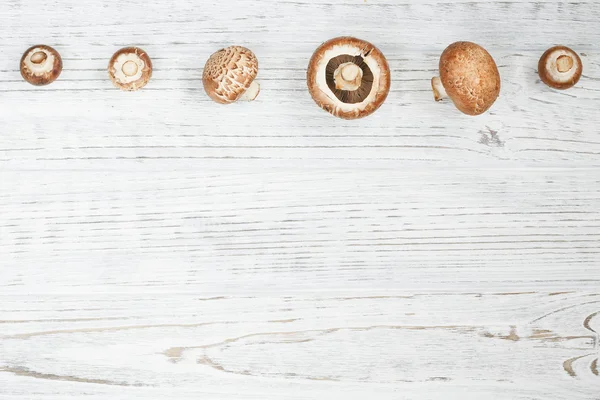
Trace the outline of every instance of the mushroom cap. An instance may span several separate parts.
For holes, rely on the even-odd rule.
[[[137,47],[126,47],[117,51],[110,59],[108,67],[109,76],[113,84],[118,88],[125,91],[134,91],[143,88],[149,81],[152,75],[152,63],[150,58],[145,51]],[[128,75],[122,70],[132,63],[136,64],[131,72],[135,71],[132,75]]]
[[[562,90],[567,89],[577,84],[582,74],[583,67],[582,62],[578,54],[571,49],[565,46],[555,46],[545,51],[541,57],[538,64],[538,73],[542,81],[547,85],[553,88]],[[560,72],[558,68],[557,61],[561,56],[567,56],[571,58],[572,64],[568,71]]]
[[[448,46],[441,55],[439,63],[440,80],[449,97],[460,111],[469,115],[479,115],[488,110],[499,96],[501,85],[501,81],[497,66],[491,55],[482,47],[473,42],[455,42]]]
[[[204,89],[211,99],[220,104],[229,104],[237,101],[248,89],[252,84],[258,73],[258,61],[254,53],[250,50],[241,46],[232,46],[221,49],[210,56],[205,65],[203,73],[203,81]]]
[[[337,37],[326,42],[317,48],[310,61],[307,72],[307,83],[311,96],[320,107],[337,117],[345,119],[355,119],[364,117],[373,113],[383,104],[389,92],[391,82],[389,66],[385,57],[379,49],[369,42],[352,37]],[[332,79],[337,67],[349,63],[353,63],[359,66],[362,71],[361,76],[362,82],[358,90],[353,91],[338,89]]]
[[[63,67],[62,60],[59,53],[52,47],[45,45],[37,45],[31,47],[25,51],[20,61],[20,71],[23,78],[25,80],[32,85],[41,86],[49,84],[55,81],[61,73]],[[43,53],[45,57],[41,62],[35,64],[32,60],[32,56],[38,53]]]

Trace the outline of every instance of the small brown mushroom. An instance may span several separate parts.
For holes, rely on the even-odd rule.
[[[150,58],[145,51],[137,47],[127,47],[121,49],[114,54],[110,60],[108,67],[109,76],[114,85],[118,88],[125,91],[134,91],[143,88],[149,81],[152,75],[152,63]]]
[[[568,47],[562,46],[556,46],[547,50],[540,59],[538,65],[538,72],[541,79],[545,84],[553,88],[562,90],[570,88],[578,82],[582,74],[582,62],[578,54]]]
[[[254,80],[258,73],[258,61],[254,53],[250,50],[241,46],[231,46],[220,50],[210,56],[206,63],[203,73],[203,82],[204,88],[209,97],[216,102],[222,104],[230,104],[239,100],[246,101],[252,101],[257,97],[260,92],[260,84]]]
[[[491,107],[500,94],[501,80],[496,64],[491,56],[483,47],[471,42],[456,42],[447,47],[440,57],[439,66],[440,77],[434,77],[431,82],[434,93],[435,101],[441,101],[448,96],[460,111],[469,115],[480,115]]]
[[[58,78],[62,71],[62,60],[59,53],[52,47],[44,45],[35,45],[26,50],[21,59],[20,64],[20,71],[23,79],[33,85],[40,86],[49,84],[53,82]]]
[[[316,103],[322,108],[337,117],[345,119],[355,119],[364,117],[373,113],[383,104],[389,92],[391,82],[389,66],[385,57],[378,48],[366,41],[351,37],[339,37],[327,41],[317,48],[310,61],[307,73],[307,84],[311,95]]]

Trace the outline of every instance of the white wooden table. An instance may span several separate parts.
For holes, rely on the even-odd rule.
[[[600,2],[415,0],[173,1],[3,0],[0,13],[0,399],[219,399],[299,400],[310,399],[600,399]],[[372,41],[385,53],[392,69],[392,90],[385,105],[371,117],[356,121],[337,120],[315,106],[306,89],[305,70],[312,51],[324,40],[345,34]],[[475,118],[463,116],[450,104],[434,104],[429,82],[445,45],[457,40],[475,40],[493,53],[503,78],[502,95],[489,114]],[[210,101],[201,88],[202,65],[212,52],[231,43],[248,46],[259,56],[262,92],[255,103],[220,106]],[[153,81],[142,91],[126,94],[112,87],[105,68],[114,50],[134,44],[148,51],[155,65]],[[570,91],[556,92],[538,82],[536,61],[546,48],[561,43],[578,50],[584,63],[584,78]],[[22,82],[17,64],[24,49],[41,42],[59,49],[66,65],[59,81],[43,89]]]

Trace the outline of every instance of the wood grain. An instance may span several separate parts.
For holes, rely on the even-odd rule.
[[[195,1],[5,1],[0,9],[0,399],[314,399],[600,399],[600,161],[600,37],[598,1],[394,0]],[[315,106],[306,89],[305,70],[313,50],[326,39],[347,33],[377,44],[392,67],[392,90],[385,104],[372,117],[352,122],[335,119]],[[488,114],[475,118],[463,116],[450,104],[435,104],[429,82],[436,73],[439,54],[454,40],[472,40],[486,47],[497,61],[503,81],[501,97]],[[234,44],[250,47],[259,57],[262,93],[254,103],[222,106],[212,103],[201,89],[202,65],[217,48]],[[155,69],[151,83],[138,93],[122,93],[111,86],[105,67],[114,51],[126,45],[141,46],[151,55]],[[584,63],[584,78],[570,91],[553,91],[538,81],[537,60],[546,48],[560,43],[578,50]],[[54,46],[64,58],[64,72],[56,83],[42,89],[29,86],[19,78],[18,62],[25,49],[38,42]]]
[[[5,293],[19,293],[28,288],[44,292],[123,290],[191,291],[219,295],[251,291],[283,293],[317,289],[391,290],[395,289],[484,290],[544,289],[557,291],[599,288],[600,280],[598,268],[600,209],[597,174],[589,170],[488,170],[414,171],[364,170],[357,174],[347,171],[299,171],[287,170],[256,173],[230,173],[156,172],[149,176],[136,172],[23,172],[5,175],[4,186],[8,191],[0,197],[4,206],[0,253],[7,267],[4,272]]]
[[[206,396],[210,398],[359,398],[370,395],[393,398],[474,398],[493,396],[504,399],[561,398],[589,399],[599,392],[597,369],[600,296],[596,293],[577,292],[563,293],[418,293],[398,292],[380,296],[366,295],[351,291],[333,295],[309,294],[287,296],[203,297],[192,294],[119,294],[63,295],[13,296],[3,306],[3,329],[0,345],[4,365],[0,368],[5,398],[14,398],[28,392],[27,398],[66,398],[86,392],[97,398],[110,395],[125,399],[129,396],[156,397],[166,394],[179,398]]]

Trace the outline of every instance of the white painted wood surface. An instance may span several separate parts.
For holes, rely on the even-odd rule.
[[[4,1],[0,5],[0,397],[6,399],[429,399],[600,399],[600,24],[600,2],[408,0],[184,1]],[[314,105],[305,87],[305,68],[312,51],[324,40],[343,34],[355,35],[379,45],[393,68],[392,90],[385,105],[370,118],[351,122],[334,119]],[[502,96],[488,114],[475,118],[460,115],[451,104],[434,104],[429,85],[442,49],[455,40],[473,40],[485,46],[497,60],[503,80]],[[201,89],[201,67],[212,52],[230,43],[251,47],[259,57],[262,92],[255,103],[220,106],[210,102]],[[154,79],[139,93],[123,93],[113,88],[104,69],[113,52],[124,45],[137,45],[148,51],[155,65]],[[554,92],[540,83],[535,72],[538,58],[547,47],[561,42],[583,54],[584,78],[570,91]],[[38,42],[53,45],[63,54],[65,68],[60,80],[47,88],[34,88],[21,81],[17,64],[24,49]]]

